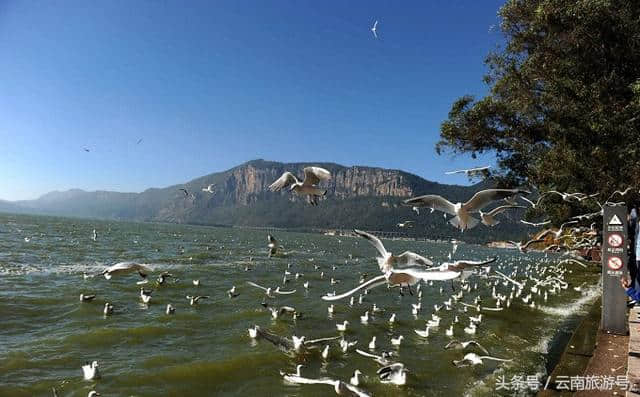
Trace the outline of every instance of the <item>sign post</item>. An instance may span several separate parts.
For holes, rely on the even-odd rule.
[[[603,244],[602,267],[602,280],[603,290],[601,327],[603,331],[615,334],[622,335],[627,334],[626,308],[627,296],[620,283],[620,278],[627,273],[628,254],[627,249],[627,206],[604,206],[603,211]]]

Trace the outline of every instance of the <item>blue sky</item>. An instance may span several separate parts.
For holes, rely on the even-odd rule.
[[[32,199],[49,191],[73,188],[136,191],[179,183],[257,158],[279,161],[328,161],[348,165],[364,165],[403,169],[428,179],[449,183],[468,183],[465,177],[444,176],[444,171],[463,166],[491,164],[492,158],[473,160],[465,157],[437,156],[433,148],[453,100],[466,93],[483,96],[488,89],[482,82],[485,56],[502,40],[499,30],[489,28],[498,23],[497,12],[503,1],[258,1],[176,2],[166,1],[92,1],[4,2],[0,4],[0,137],[0,199]],[[374,39],[369,28],[377,18],[379,39]]]

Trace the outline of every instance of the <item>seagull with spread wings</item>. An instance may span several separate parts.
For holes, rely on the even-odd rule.
[[[120,262],[105,269],[101,274],[108,280],[112,278],[112,276],[126,274],[136,272],[145,280],[147,276],[147,273],[153,271],[145,264],[141,264],[133,262]]]
[[[480,222],[471,216],[472,213],[479,211],[494,201],[505,199],[521,194],[529,194],[530,192],[520,189],[487,189],[475,193],[471,199],[464,203],[459,202],[455,204],[439,195],[424,195],[402,201],[404,205],[411,206],[425,207],[440,211],[455,216],[448,222],[462,231],[475,227]]]
[[[507,362],[514,361],[511,359],[505,359],[488,356],[480,356],[474,353],[467,353],[462,360],[453,360],[453,364],[457,367],[462,367],[483,364],[483,360],[490,360],[503,362]]]
[[[509,209],[513,209],[517,208],[524,209],[524,206],[510,205],[501,206],[497,207],[486,213],[480,210],[479,212],[481,219],[482,224],[489,226],[495,226],[501,222],[497,220],[496,221],[495,217],[500,214]]]
[[[433,262],[426,258],[410,251],[406,251],[396,257],[390,252],[387,251],[379,238],[369,233],[355,229],[354,233],[368,240],[377,250],[380,256],[376,258],[378,262],[380,269],[383,273],[394,268],[397,265],[404,265],[413,266],[418,265],[429,266],[433,266]]]
[[[479,167],[467,169],[463,169],[459,170],[445,172],[446,175],[451,175],[455,174],[464,173],[468,176],[472,176],[480,174],[487,176],[488,176],[489,172],[490,166],[485,166],[483,167]]]
[[[270,286],[269,288],[261,286],[255,283],[248,281],[247,284],[254,287],[264,290],[266,294],[269,298],[273,298],[275,296],[272,294],[288,295],[293,294],[297,291],[296,290],[288,291],[281,291],[279,286],[273,290]]]
[[[279,191],[287,188],[291,191],[299,195],[306,195],[310,204],[313,205],[318,205],[319,197],[324,196],[327,192],[327,190],[319,189],[318,184],[322,181],[330,180],[331,176],[329,171],[320,167],[306,167],[303,169],[305,177],[301,183],[295,175],[288,171],[283,173],[281,177],[271,184],[268,188],[272,191]]]
[[[443,348],[447,350],[450,349],[465,349],[470,346],[474,346],[481,350],[481,351],[486,354],[490,354],[489,353],[486,348],[485,348],[475,340],[465,341],[467,342],[462,342],[455,340],[450,341],[447,345]]]
[[[410,287],[422,281],[440,280],[439,281],[456,279],[466,273],[471,273],[467,268],[486,265],[495,261],[496,257],[485,261],[477,261],[461,260],[450,263],[444,263],[437,267],[425,268],[408,268],[383,270],[384,274],[373,278],[361,284],[353,289],[342,294],[330,295],[326,295],[321,298],[326,301],[332,301],[342,299],[352,295],[362,289],[367,290],[386,284],[390,287]]]
[[[349,395],[363,397],[368,397],[371,395],[359,388],[346,382],[338,380],[334,380],[329,378],[321,378],[317,379],[305,378],[300,376],[294,375],[285,375],[284,380],[291,383],[300,384],[323,384],[333,386],[334,390],[337,395]]]
[[[377,21],[376,19],[373,25],[370,29],[370,30],[373,34],[375,39],[378,39],[377,32],[378,19]]]
[[[212,189],[217,185],[215,184],[210,184],[205,188],[200,189],[204,192],[205,192],[212,194],[216,192]]]

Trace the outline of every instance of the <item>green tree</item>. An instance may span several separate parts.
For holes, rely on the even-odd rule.
[[[441,124],[441,138],[436,147],[436,152],[471,153],[496,152],[499,167],[496,177],[501,184],[534,186],[541,190],[555,189],[574,192],[600,193],[599,200],[606,200],[614,190],[634,186],[634,193],[626,197],[627,201],[635,200],[640,184],[640,1],[606,0],[510,0],[498,11],[506,44],[486,57],[488,71],[484,81],[490,86],[490,94],[478,100],[465,95],[453,103],[448,118]],[[554,208],[557,217],[567,216],[579,210],[563,202],[562,208]]]

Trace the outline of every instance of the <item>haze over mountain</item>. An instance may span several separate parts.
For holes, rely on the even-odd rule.
[[[399,205],[404,198],[424,194],[439,194],[453,201],[465,201],[477,191],[488,186],[491,182],[485,181],[472,186],[447,185],[429,181],[412,174],[397,170],[359,166],[347,167],[331,163],[283,163],[260,160],[253,160],[223,172],[214,173],[194,179],[184,184],[160,188],[151,188],[139,193],[126,193],[107,191],[89,192],[77,189],[50,192],[35,200],[9,202],[0,200],[0,211],[126,220],[232,226],[267,226],[305,230],[314,229],[351,229],[356,227],[368,230],[401,231],[412,235],[433,238],[462,238],[469,241],[487,241],[491,239],[513,237],[513,233],[522,234],[525,229],[515,221],[517,215],[504,213],[501,225],[491,228],[481,225],[463,234],[446,223],[442,213],[424,210],[418,215],[408,207]],[[310,165],[322,166],[332,172],[332,180],[322,184],[329,191],[318,207],[310,207],[305,199],[287,191],[275,193],[268,190],[268,186],[285,171],[290,171],[301,178],[303,168]],[[417,225],[410,229],[399,229],[396,223],[412,219]],[[201,191],[210,184],[215,184],[215,194]],[[186,189],[193,194],[186,198],[180,188]]]

